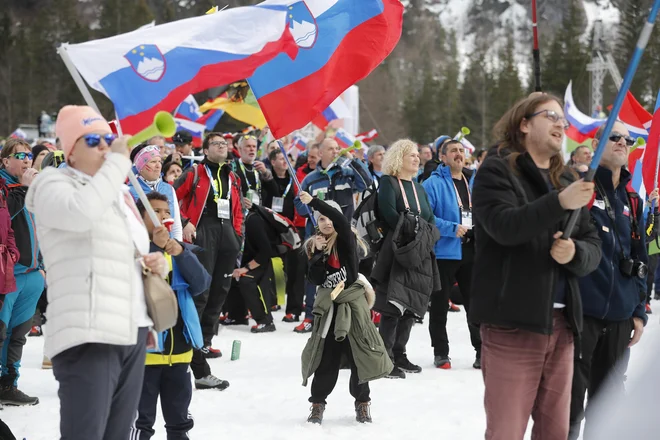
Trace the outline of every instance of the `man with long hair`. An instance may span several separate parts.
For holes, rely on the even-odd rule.
[[[565,439],[568,435],[574,348],[574,338],[579,335],[582,325],[582,308],[577,277],[586,276],[596,268],[600,259],[600,242],[586,206],[593,195],[594,185],[578,179],[574,172],[564,166],[561,153],[566,121],[559,99],[548,95],[536,95],[517,102],[494,127],[499,148],[491,153],[480,168],[474,181],[473,199],[476,245],[475,267],[479,267],[479,276],[474,277],[469,320],[481,324],[481,360],[485,389],[484,403],[487,419],[486,440],[523,440],[530,414],[534,421],[532,436],[535,440]],[[580,210],[578,222],[569,239],[563,239],[562,234],[572,210]]]

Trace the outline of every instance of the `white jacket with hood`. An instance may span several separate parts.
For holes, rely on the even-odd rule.
[[[32,183],[26,196],[26,206],[35,216],[37,231],[47,273],[48,295],[48,323],[45,344],[45,355],[52,357],[70,348],[87,343],[101,343],[115,345],[133,345],[137,343],[138,327],[144,324],[144,296],[136,268],[135,249],[129,220],[122,206],[122,191],[127,191],[124,183],[131,164],[129,159],[117,153],[109,153],[104,163],[93,178],[68,168],[63,169],[47,168]],[[145,231],[138,231],[140,253],[147,254],[149,249],[148,235]]]

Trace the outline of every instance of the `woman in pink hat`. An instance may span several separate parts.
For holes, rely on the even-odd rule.
[[[35,217],[48,280],[49,318],[45,342],[45,354],[52,359],[54,375],[59,383],[61,439],[81,439],[126,439],[135,416],[142,386],[147,338],[152,322],[147,312],[141,276],[141,266],[136,253],[153,272],[165,276],[168,265],[160,253],[149,254],[149,236],[124,181],[131,167],[126,138],[116,139],[106,121],[90,107],[67,106],[61,109],[56,122],[56,133],[61,142],[68,166],[64,169],[46,168],[35,180],[28,191],[26,205]]]

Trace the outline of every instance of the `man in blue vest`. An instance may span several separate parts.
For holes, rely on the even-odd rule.
[[[441,237],[435,245],[435,252],[441,280],[442,290],[431,293],[431,301],[429,331],[434,352],[434,364],[437,368],[450,369],[449,344],[446,328],[449,296],[453,285],[458,283],[464,302],[466,314],[469,310],[474,253],[474,234],[472,228],[472,199],[469,184],[471,173],[465,166],[465,151],[463,145],[458,140],[451,140],[443,144],[439,153],[443,164],[439,166],[423,184],[428,196],[430,205],[434,213],[436,225],[440,231]],[[478,326],[468,322],[471,341],[476,353],[476,359],[472,367],[480,369],[481,340]]]

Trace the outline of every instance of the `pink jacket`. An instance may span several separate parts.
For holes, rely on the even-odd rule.
[[[16,282],[14,274],[14,265],[19,259],[20,255],[15,242],[14,233],[11,227],[11,218],[6,201],[6,185],[3,179],[0,182],[0,296],[9,293],[16,291]]]

